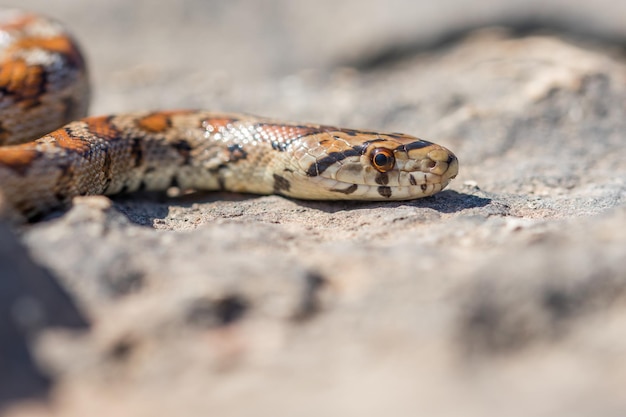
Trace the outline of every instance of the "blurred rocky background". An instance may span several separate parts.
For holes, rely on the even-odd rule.
[[[93,76],[93,114],[133,110],[187,107],[246,112],[278,118],[411,133],[451,148],[460,159],[460,174],[447,190],[428,199],[399,203],[301,202],[280,197],[225,194],[150,195],[78,198],[71,210],[18,229],[0,228],[0,413],[9,416],[86,416],[247,415],[616,416],[626,415],[626,64],[626,3],[615,0],[494,1],[324,0],[139,0],[135,1],[19,0],[7,5],[43,12],[65,22],[84,47]]]

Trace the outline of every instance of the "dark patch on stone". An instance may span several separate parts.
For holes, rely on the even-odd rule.
[[[319,272],[313,271],[308,271],[304,277],[304,281],[299,304],[295,313],[293,319],[297,321],[302,321],[312,318],[321,309],[321,304],[319,291],[327,284],[327,280]]]
[[[244,298],[236,295],[231,295],[219,300],[215,304],[215,313],[220,325],[228,325],[240,319],[244,314],[248,308],[248,303]]]
[[[187,322],[195,326],[204,328],[219,327],[230,325],[241,319],[245,314],[249,308],[249,304],[247,300],[241,296],[233,294],[217,300],[203,299],[199,299],[194,301],[188,310],[187,315]]]
[[[283,177],[279,175],[273,173],[274,183],[273,189],[275,193],[279,194],[283,191],[289,191],[291,186],[289,181]]]
[[[130,358],[132,354],[135,350],[136,344],[134,341],[129,338],[123,338],[117,341],[109,350],[108,355],[110,358],[116,362],[124,362]]]
[[[379,186],[377,190],[380,195],[387,198],[391,197],[392,193],[392,191],[390,187],[386,186]]]

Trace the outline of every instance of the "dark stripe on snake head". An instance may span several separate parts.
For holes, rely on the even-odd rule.
[[[275,174],[273,174],[274,183],[273,188],[274,192],[280,195],[281,191],[289,191],[291,186],[289,181],[285,178],[279,175]]]
[[[410,184],[414,186],[418,184],[417,183],[415,177],[414,178],[413,174],[409,174],[409,180]]]
[[[320,175],[322,173],[332,165],[349,157],[362,155],[365,150],[366,150],[367,146],[362,145],[358,145],[343,152],[334,152],[330,153],[326,156],[311,164],[307,170],[306,174],[311,177]]]
[[[340,131],[350,136],[357,136],[360,132],[356,130],[352,129],[340,129]]]
[[[391,197],[392,193],[392,191],[390,187],[386,186],[379,186],[377,190],[380,195],[387,198]]]
[[[419,139],[417,140],[405,145],[401,145],[396,149],[399,151],[403,151],[407,152],[411,150],[419,149],[433,145],[431,144],[433,143]]]

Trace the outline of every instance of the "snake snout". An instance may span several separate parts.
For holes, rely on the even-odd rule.
[[[450,154],[448,162],[448,168],[445,174],[444,175],[448,180],[456,178],[456,177],[458,173],[459,165],[457,157],[452,153],[450,151]]]
[[[454,178],[458,173],[458,160],[452,152],[444,148],[441,148],[430,151],[427,155],[427,157],[423,163],[427,168],[428,171],[436,175],[442,176],[446,180]]]

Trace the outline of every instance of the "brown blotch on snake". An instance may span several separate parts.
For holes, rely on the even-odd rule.
[[[273,189],[275,193],[279,194],[283,191],[289,191],[291,187],[291,185],[289,181],[283,177],[279,175],[275,174],[273,174],[274,184]]]
[[[387,185],[389,182],[389,177],[387,173],[383,172],[378,172],[375,178],[376,183],[380,185]]]
[[[390,187],[386,186],[379,186],[377,190],[380,195],[387,198],[391,197],[392,193],[392,191]]]
[[[47,135],[55,140],[58,147],[70,151],[74,151],[78,153],[85,153],[91,149],[91,145],[88,141],[81,137],[75,136],[65,128],[63,128],[52,132]]]
[[[92,133],[98,137],[109,141],[114,140],[120,139],[120,131],[113,126],[110,122],[110,118],[105,116],[99,117],[91,117],[84,120],[90,133]]]
[[[39,152],[33,149],[29,149],[25,146],[18,146],[11,149],[7,149],[0,153],[0,164],[11,169],[19,175],[24,176],[32,165],[33,161],[41,154]]]
[[[141,119],[137,123],[139,128],[148,132],[153,133],[161,133],[165,131],[171,127],[171,120],[169,115],[163,114],[152,114]]]

